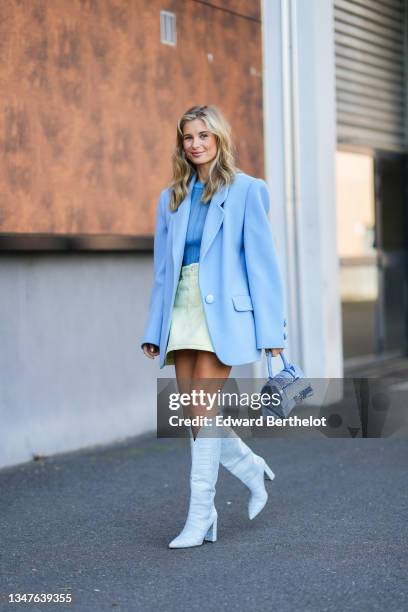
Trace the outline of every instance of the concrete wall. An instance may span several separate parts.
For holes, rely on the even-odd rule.
[[[151,254],[82,254],[46,254],[2,255],[0,276],[0,467],[30,460],[35,454],[46,455],[72,450],[100,443],[107,443],[156,429],[156,378],[174,377],[175,371],[172,365],[159,370],[158,359],[152,360],[145,357],[139,345],[147,315],[149,293],[153,277],[153,260]],[[232,368],[231,376],[252,377],[252,365]]]
[[[266,156],[266,175],[271,191],[273,216],[272,222],[285,281],[288,327],[288,353],[295,362],[300,364],[308,377],[341,377],[343,373],[339,263],[337,251],[335,169],[336,141],[334,23],[332,0],[316,0],[310,3],[299,0],[263,0],[264,98],[264,116]]]
[[[121,438],[155,428],[154,394],[148,385],[140,384],[151,371],[138,346],[138,337],[142,327],[141,313],[146,301],[145,292],[140,290],[150,279],[150,257],[125,254],[116,255],[98,254],[73,254],[19,255],[3,256],[0,271],[1,296],[0,301],[0,407],[1,423],[0,466],[30,459],[34,453],[45,455]]]

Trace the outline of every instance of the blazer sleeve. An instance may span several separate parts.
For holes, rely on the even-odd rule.
[[[287,348],[286,335],[284,328],[286,321],[284,317],[284,296],[282,279],[278,265],[277,255],[268,214],[270,207],[268,187],[263,179],[255,179],[249,186],[246,199],[244,221],[244,247],[248,281],[253,307],[257,348]]]
[[[166,258],[167,228],[165,214],[165,206],[166,198],[164,189],[160,196],[156,212],[156,223],[154,241],[154,280],[150,295],[148,319],[144,331],[141,346],[145,343],[150,343],[160,347],[160,339],[163,315],[164,277],[165,279]]]

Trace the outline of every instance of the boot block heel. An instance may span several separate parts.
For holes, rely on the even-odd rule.
[[[216,542],[217,540],[217,519],[216,517],[213,523],[208,530],[204,538],[204,540],[211,542]]]
[[[269,467],[269,465],[268,467],[265,461],[264,469],[265,475],[267,479],[272,480],[275,478],[275,475]]]

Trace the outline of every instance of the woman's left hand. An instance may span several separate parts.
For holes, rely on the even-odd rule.
[[[271,351],[272,355],[272,357],[278,356],[284,349],[282,348],[268,348],[264,350],[267,351]]]

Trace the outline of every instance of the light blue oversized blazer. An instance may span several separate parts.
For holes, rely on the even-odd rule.
[[[215,352],[222,363],[229,365],[238,365],[260,360],[263,348],[287,348],[287,335],[282,280],[279,269],[268,213],[270,206],[268,189],[265,181],[239,171],[230,185],[222,187],[211,199],[203,231],[199,261],[199,285],[209,332]],[[154,246],[154,281],[150,296],[149,313],[141,344],[152,343],[160,347],[160,368],[163,368],[170,328],[172,310],[181,269],[190,210],[192,189],[197,178],[195,171],[189,183],[188,193],[176,212],[169,209],[170,187],[161,192],[157,207]]]

